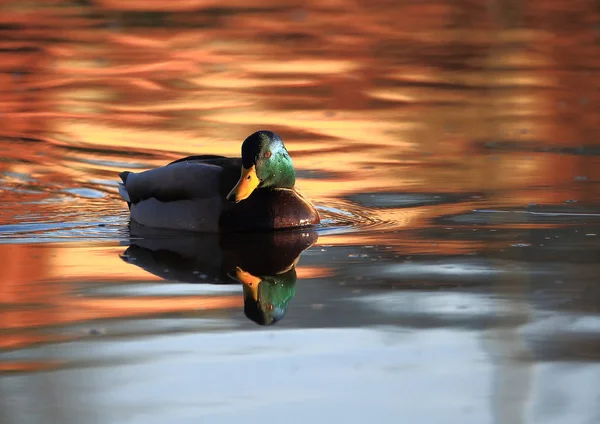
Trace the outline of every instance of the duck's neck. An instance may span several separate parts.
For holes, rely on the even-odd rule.
[[[293,188],[295,185],[295,171],[292,165],[282,168],[281,172],[280,177],[275,185],[276,187],[281,188]]]
[[[285,150],[284,150],[279,153],[280,156],[274,167],[271,168],[271,177],[265,180],[263,187],[274,188],[287,188],[292,189],[295,185],[295,170],[291,159]]]

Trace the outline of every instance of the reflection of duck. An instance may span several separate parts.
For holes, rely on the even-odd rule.
[[[244,306],[244,311],[245,315],[260,325],[271,325],[283,318],[289,302],[293,297],[295,293],[296,273],[294,263],[290,269],[279,274],[268,276],[256,276],[238,267],[236,269],[236,279],[243,284]]]
[[[165,166],[139,173],[126,171],[121,173],[120,194],[128,203],[132,220],[151,227],[178,229],[206,232],[229,231],[261,231],[285,228],[302,227],[319,223],[319,216],[315,208],[295,190],[295,171],[290,157],[280,137],[271,131],[257,131],[243,141],[241,158],[228,158],[214,155],[192,156],[180,159]]]
[[[317,241],[318,235],[313,231],[281,231],[256,234],[211,234],[199,236],[193,234],[148,228],[132,222],[130,227],[131,231],[131,244],[121,257],[125,261],[162,278],[181,282],[227,284],[238,282],[243,283],[244,311],[247,317],[261,325],[272,325],[283,317],[289,302],[294,295],[296,278],[295,266],[301,253]]]

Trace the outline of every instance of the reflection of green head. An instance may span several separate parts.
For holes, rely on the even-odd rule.
[[[293,297],[295,293],[296,272],[293,266],[291,269],[281,274],[273,276],[261,276],[258,285],[254,290],[244,283],[244,312],[247,317],[260,325],[272,325],[281,319],[284,315],[289,302]]]

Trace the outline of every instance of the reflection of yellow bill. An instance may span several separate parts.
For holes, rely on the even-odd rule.
[[[242,170],[241,175],[239,180],[235,186],[227,196],[227,200],[233,200],[237,203],[249,197],[256,188],[259,185],[260,181],[257,176],[256,172],[255,165],[253,165],[247,169],[242,166]]]
[[[243,290],[245,295],[251,295],[256,302],[258,299],[258,288],[262,279],[249,273],[236,266],[235,278],[243,284]]]

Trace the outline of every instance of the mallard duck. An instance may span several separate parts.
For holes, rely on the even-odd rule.
[[[311,226],[320,223],[319,214],[311,203],[295,190],[295,172],[292,161],[280,137],[271,131],[257,131],[245,139],[241,148],[242,158],[230,158],[213,155],[192,156],[180,159],[161,167],[138,173],[126,171],[120,173],[119,193],[128,204],[131,219],[140,224],[152,227],[206,232],[241,231],[264,231]]]

